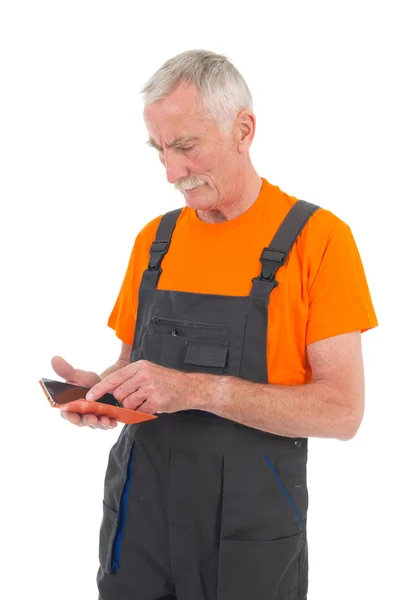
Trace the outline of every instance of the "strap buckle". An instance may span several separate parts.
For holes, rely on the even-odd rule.
[[[157,240],[152,242],[150,249],[150,258],[148,268],[150,270],[154,270],[159,269],[159,267],[163,257],[167,252],[169,248],[170,244],[170,240]]]
[[[170,242],[169,240],[155,240],[157,241],[153,241],[150,250],[150,254],[157,253],[161,253],[163,254],[167,252],[169,248]]]
[[[262,264],[262,270],[259,278],[262,282],[262,280],[272,281],[279,267],[285,263],[287,256],[287,252],[283,252],[276,250],[272,248],[264,248],[260,257],[260,260]]]

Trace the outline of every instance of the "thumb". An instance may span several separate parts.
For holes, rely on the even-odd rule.
[[[74,375],[75,369],[65,360],[60,356],[54,356],[51,360],[52,367],[57,374],[62,378],[67,381],[71,381],[74,379]]]
[[[51,361],[52,367],[56,373],[68,383],[84,387],[91,388],[97,383],[101,381],[101,379],[99,375],[91,371],[87,371],[73,368],[71,364],[66,361],[60,356],[54,356]]]

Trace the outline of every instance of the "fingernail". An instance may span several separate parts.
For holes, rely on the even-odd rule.
[[[94,398],[94,394],[90,391],[86,394],[86,399],[88,400],[92,400]]]

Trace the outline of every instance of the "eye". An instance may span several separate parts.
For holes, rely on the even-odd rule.
[[[188,147],[180,148],[184,151],[189,151],[191,150],[196,146],[194,145],[190,147]]]

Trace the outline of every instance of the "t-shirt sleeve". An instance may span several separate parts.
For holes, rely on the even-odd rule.
[[[128,345],[132,344],[134,334],[137,312],[137,303],[133,298],[133,275],[137,261],[137,249],[135,242],[128,264],[125,274],[117,299],[107,322],[108,326],[115,330],[116,336]]]
[[[157,228],[162,216],[161,215],[149,223],[140,231],[135,240],[128,264],[125,274],[117,299],[107,322],[108,326],[115,330],[116,336],[122,341],[129,345],[133,343],[138,307],[138,294],[143,272],[148,267],[149,257],[149,250],[152,242],[155,238]]]
[[[342,221],[340,227],[331,234],[318,263],[313,266],[313,272],[309,278],[308,303],[308,315],[306,345],[322,339],[360,330],[362,333],[378,325],[362,261],[350,227]]]

